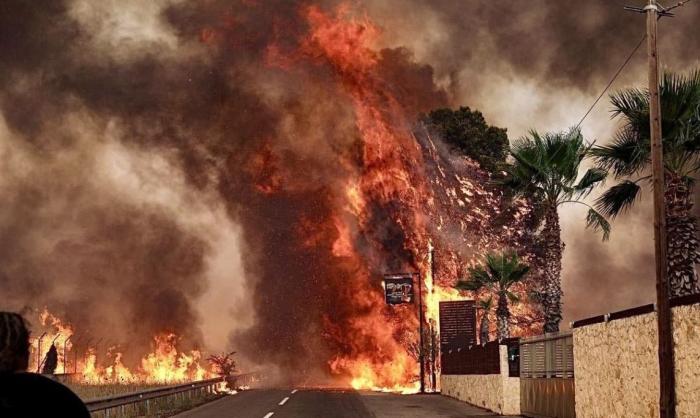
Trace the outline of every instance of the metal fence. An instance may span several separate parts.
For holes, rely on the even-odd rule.
[[[574,378],[573,343],[572,333],[570,332],[551,333],[540,336],[523,339],[520,340],[520,376],[531,378]]]
[[[552,333],[520,340],[520,377],[521,413],[527,417],[548,418],[575,418],[575,393],[573,343],[572,333],[570,332]]]
[[[482,345],[477,345],[462,349],[454,349],[443,352],[441,358],[442,370],[442,374],[449,375],[475,375],[500,374],[500,363],[499,344],[496,340]]]

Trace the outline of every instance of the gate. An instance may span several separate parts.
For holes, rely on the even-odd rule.
[[[575,418],[575,406],[573,344],[572,332],[552,333],[520,340],[520,382],[521,410],[523,415],[536,418]]]

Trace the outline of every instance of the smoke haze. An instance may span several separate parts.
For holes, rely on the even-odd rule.
[[[79,330],[113,329],[106,339],[145,348],[153,334],[167,329],[185,337],[185,344],[223,350],[233,341],[251,360],[279,364],[311,374],[320,372],[333,355],[368,351],[398,335],[363,336],[355,319],[379,310],[378,287],[349,282],[346,278],[415,266],[402,228],[389,216],[399,210],[385,202],[369,208],[371,227],[338,216],[347,179],[361,178],[364,173],[358,117],[350,84],[369,80],[334,63],[332,53],[307,40],[313,21],[303,17],[306,2],[274,0],[40,1],[5,0],[0,8],[0,279],[2,308],[13,310],[49,308],[65,316]],[[349,4],[348,15],[369,19],[379,27],[376,78],[369,79],[387,104],[395,99],[409,118],[438,106],[469,106],[482,111],[490,124],[508,128],[512,140],[530,129],[559,130],[575,125],[644,32],[643,17],[622,11],[623,1],[435,1],[375,0]],[[650,201],[644,200],[633,212],[615,221],[612,239],[606,244],[584,227],[584,213],[569,208],[563,212],[565,319],[569,320],[650,302],[654,291]],[[700,44],[700,7],[690,4],[661,25],[662,60],[669,69],[686,70],[696,63]],[[587,137],[606,143],[615,128],[604,99],[582,126]],[[612,88],[644,85],[646,75],[642,48]],[[341,234],[348,234],[359,255],[334,264]],[[365,295],[364,305],[343,306],[353,292]],[[355,333],[356,345],[348,344],[333,332]],[[337,1],[316,1],[322,11],[335,11]]]

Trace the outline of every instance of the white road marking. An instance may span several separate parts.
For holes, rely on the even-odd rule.
[[[265,418],[269,418],[273,416],[274,414],[274,412],[270,412],[263,417]]]
[[[283,405],[290,399],[289,397],[285,397],[278,405],[282,406]]]
[[[291,394],[294,394],[299,390],[295,389],[291,391]]]

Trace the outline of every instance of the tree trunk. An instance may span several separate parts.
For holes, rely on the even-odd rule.
[[[482,345],[489,341],[489,328],[488,311],[484,310],[482,310],[482,315],[480,325],[480,342]]]
[[[507,297],[506,292],[502,290],[503,291],[499,291],[498,298],[496,314],[497,315],[498,337],[499,341],[506,338],[509,338],[509,324],[510,314],[508,306],[508,301]]]
[[[562,310],[561,303],[562,295],[561,282],[562,256],[564,245],[561,239],[561,230],[559,222],[559,218],[556,205],[554,203],[545,209],[545,224],[543,230],[543,235],[545,248],[544,261],[545,268],[544,275],[544,294],[542,300],[544,315],[544,332],[559,332],[559,324],[562,318]]]
[[[665,197],[667,224],[667,247],[669,286],[670,297],[674,297],[700,293],[700,286],[695,268],[695,264],[699,262],[696,219],[692,214],[692,183],[681,177],[670,173],[667,178]]]

